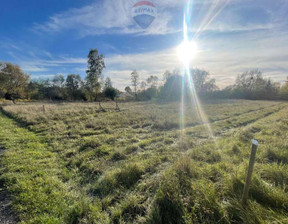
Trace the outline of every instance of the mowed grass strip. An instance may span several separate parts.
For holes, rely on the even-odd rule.
[[[33,133],[16,125],[18,124],[0,112],[0,143],[6,150],[1,159],[1,181],[13,197],[13,204],[15,209],[18,214],[20,223],[41,223],[46,224],[51,223],[55,224],[60,223],[78,223],[78,219],[83,219],[90,220],[89,223],[94,223],[93,221],[101,220],[100,213],[97,205],[90,206],[89,202],[81,200],[81,196],[71,190],[68,183],[64,183],[61,179],[65,171],[57,159],[57,153],[52,152],[47,144],[41,142],[41,139]],[[89,214],[87,217],[84,213]]]

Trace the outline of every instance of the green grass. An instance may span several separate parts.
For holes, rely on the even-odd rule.
[[[287,181],[288,145],[288,105],[280,102],[250,101],[227,101],[207,102],[203,105],[215,137],[210,138],[197,115],[193,106],[188,104],[184,106],[185,116],[184,129],[179,131],[179,104],[125,103],[121,105],[122,112],[110,111],[103,113],[97,113],[97,103],[45,104],[46,113],[41,112],[42,104],[31,104],[4,106],[3,110],[10,118],[1,113],[0,120],[0,144],[8,149],[2,157],[1,180],[15,198],[14,207],[19,214],[19,218],[22,223],[240,223],[288,223],[287,215],[288,209]],[[260,143],[255,166],[248,206],[244,208],[241,203],[246,171],[249,158],[252,138],[258,139]]]
[[[18,126],[15,122],[0,113],[0,121],[1,125],[0,134],[0,143],[8,149],[1,157],[1,181],[14,198],[13,205],[19,216],[21,223],[65,223],[68,219],[70,223],[75,223],[79,217],[76,217],[77,209],[82,210],[88,210],[86,214],[91,213],[91,217],[96,221],[105,220],[96,205],[93,207],[87,203],[85,208],[83,204],[79,207],[78,203],[82,200],[81,194],[73,190],[73,185],[63,181],[65,174],[67,171],[62,161],[60,161],[57,153],[53,152],[50,146],[42,141],[39,137],[32,132]]]

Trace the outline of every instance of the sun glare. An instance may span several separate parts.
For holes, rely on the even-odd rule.
[[[184,41],[178,46],[177,51],[178,56],[181,61],[182,62],[186,64],[190,62],[196,55],[198,51],[198,49],[197,45],[195,41]]]

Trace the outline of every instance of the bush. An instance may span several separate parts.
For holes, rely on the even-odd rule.
[[[104,93],[105,97],[110,98],[108,99],[114,100],[117,95],[117,89],[116,89],[112,87],[108,87],[104,89]]]

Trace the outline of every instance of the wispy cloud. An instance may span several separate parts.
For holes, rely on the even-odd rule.
[[[202,34],[199,39],[201,51],[195,60],[193,66],[208,70],[217,80],[217,84],[221,87],[231,84],[235,80],[236,75],[248,69],[258,68],[264,71],[265,76],[278,81],[284,79],[288,74],[287,62],[288,58],[288,21],[288,0],[240,0],[230,0],[227,6],[214,21],[213,17],[229,0],[194,0],[193,15],[193,22],[190,28],[193,33],[198,31]],[[133,38],[138,38],[138,35],[164,35],[182,31],[182,23],[183,7],[187,0],[155,0],[158,10],[158,15],[156,19],[148,29],[144,31],[137,26],[131,15],[131,9],[136,0],[103,0],[78,8],[73,8],[50,16],[46,22],[34,24],[32,30],[40,34],[37,38],[41,39],[41,35],[51,34],[55,35],[69,31],[74,31],[77,37],[96,36],[108,34],[113,34],[114,38],[119,34],[132,34]],[[111,52],[122,52],[121,44],[107,41],[111,49],[107,50],[105,75],[111,77],[116,87],[122,88],[130,84],[130,74],[133,69],[137,69],[141,75],[141,79],[145,80],[149,75],[157,75],[160,79],[164,71],[182,67],[176,56],[175,47],[164,50],[154,49],[145,49],[146,53],[136,52],[132,54],[120,53],[112,55]],[[79,73],[84,77],[87,60],[83,54],[65,55],[60,51],[50,52],[41,46],[37,49],[34,44],[14,42],[10,40],[0,40],[0,49],[2,50],[28,73],[32,73],[33,77],[49,77],[53,74],[61,73],[65,74],[72,73]],[[154,40],[161,42],[161,36]],[[67,41],[71,41],[71,36],[67,37]],[[133,48],[133,42],[129,47]],[[101,43],[101,47],[105,46]]]
[[[39,32],[58,33],[67,30],[76,30],[80,36],[108,34],[111,33],[123,33],[128,34],[143,33],[143,30],[140,29],[132,18],[132,7],[136,1],[134,0],[119,0],[115,1],[111,0],[105,0],[101,2],[96,1],[92,4],[81,8],[74,8],[51,16],[47,22],[43,24],[36,24],[32,27],[34,31]],[[168,25],[171,20],[173,19],[172,16],[161,7],[159,7],[159,13],[157,18],[150,28],[145,31],[151,34],[161,34],[171,32],[171,30]],[[158,5],[161,5],[160,1]]]
[[[233,83],[238,75],[246,70],[258,68],[264,72],[264,76],[275,81],[284,81],[288,75],[288,69],[287,65],[288,57],[288,45],[284,44],[288,42],[288,37],[287,32],[279,33],[273,33],[267,34],[266,31],[258,31],[243,35],[235,34],[234,36],[222,37],[215,37],[211,36],[204,40],[199,42],[201,50],[193,62],[192,66],[207,70],[209,71],[212,77],[216,79],[218,86],[222,88]],[[106,59],[107,69],[104,73],[113,79],[120,80],[115,82],[117,86],[122,88],[126,85],[129,85],[130,80],[129,75],[133,69],[137,69],[144,81],[149,75],[156,75],[160,78],[166,70],[172,70],[176,68],[181,69],[181,64],[177,58],[175,47],[163,51],[159,51],[142,54],[120,55],[115,55]],[[261,37],[266,34],[265,38]]]
[[[40,24],[35,24],[32,29],[36,32],[57,33],[64,32],[67,30],[75,30],[79,37],[83,37],[89,35],[118,34],[156,35],[166,34],[179,32],[182,28],[181,26],[182,20],[183,10],[186,1],[182,0],[177,1],[173,0],[164,1],[160,0],[155,0],[153,1],[157,7],[158,14],[156,19],[148,29],[144,30],[139,27],[132,18],[132,6],[135,4],[136,0],[119,0],[115,1],[111,0],[105,0],[101,2],[95,1],[93,4],[85,6],[81,8],[73,8],[68,10],[51,16],[47,22]],[[219,11],[225,7],[230,0],[219,0],[215,1],[209,0],[198,0],[193,2],[193,18],[196,30],[200,28],[203,31],[209,29],[207,25],[218,15]]]
[[[237,34],[225,36],[226,37],[209,35],[204,39],[199,41],[200,52],[195,59],[192,66],[208,70],[213,78],[216,78],[218,86],[224,87],[233,83],[237,75],[249,69],[258,68],[264,72],[265,77],[269,77],[276,81],[284,80],[288,73],[287,60],[288,62],[288,44],[288,32],[269,32],[259,30],[256,32],[251,32],[247,34]],[[165,50],[157,51],[157,50],[145,53],[107,55],[105,59],[106,67],[103,74],[112,78],[113,83],[117,88],[124,89],[125,86],[130,85],[130,75],[133,69],[137,69],[141,77],[141,80],[145,80],[151,75],[155,75],[162,79],[162,76],[166,70],[173,70],[182,67],[177,57],[176,46]],[[84,78],[88,60],[84,57],[58,56],[54,56],[47,52],[43,52],[33,57],[24,54],[20,57],[14,58],[26,73],[32,73],[32,78],[45,77],[51,77],[52,74],[63,73],[61,74],[80,73]]]

